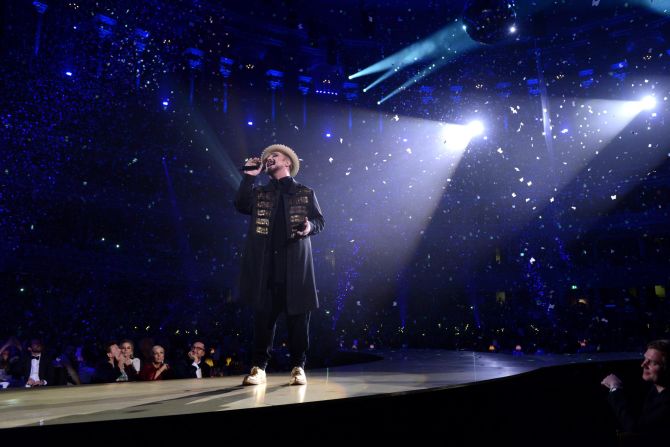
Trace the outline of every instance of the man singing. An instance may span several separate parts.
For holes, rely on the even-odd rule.
[[[300,163],[296,153],[286,145],[274,144],[263,150],[260,158],[250,158],[245,165],[245,173],[234,201],[237,210],[251,217],[246,247],[242,260],[240,280],[240,292],[242,300],[252,305],[254,310],[254,335],[252,365],[251,373],[243,379],[243,385],[258,385],[266,382],[265,370],[271,355],[277,318],[281,312],[286,314],[291,365],[290,385],[303,385],[307,383],[304,369],[309,341],[309,324],[310,314],[318,305],[310,237],[324,229],[324,219],[313,190],[296,182],[293,177],[297,175]],[[271,181],[265,185],[254,187],[255,179],[265,169]]]

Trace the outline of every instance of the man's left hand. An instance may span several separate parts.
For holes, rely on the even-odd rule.
[[[297,231],[297,234],[302,237],[304,237],[308,235],[311,231],[312,228],[310,223],[307,217],[305,217],[304,222],[304,226],[303,230],[299,231]]]

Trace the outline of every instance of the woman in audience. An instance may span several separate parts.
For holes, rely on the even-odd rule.
[[[163,347],[159,345],[155,345],[152,349],[152,361],[143,366],[139,375],[140,379],[145,381],[162,380],[167,380],[172,378],[172,371],[168,364],[165,361],[165,351]]]

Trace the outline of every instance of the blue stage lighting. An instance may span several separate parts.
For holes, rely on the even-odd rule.
[[[280,71],[272,69],[266,71],[267,80],[269,87],[273,90],[279,89],[283,87],[283,81],[284,73]]]
[[[625,79],[627,72],[626,74],[625,70],[628,66],[628,64],[626,60],[625,60],[618,62],[611,65],[611,70],[610,75],[616,78],[621,80]]]
[[[299,76],[298,79],[298,90],[303,94],[301,95],[305,96],[309,93],[312,88],[312,77],[306,76]]]
[[[45,4],[37,1],[33,1],[33,5],[36,9],[39,14],[44,14],[48,7],[49,6]]]
[[[331,137],[331,133],[330,132],[326,132],[325,135],[326,138],[330,138]]]
[[[149,37],[149,32],[140,28],[136,28],[134,33],[135,37],[134,41],[137,51],[141,53],[145,50],[147,41]]]
[[[579,71],[579,77],[583,79],[580,83],[581,88],[588,88],[592,86],[594,82],[593,73],[594,75],[594,70],[592,69],[586,69]]]
[[[105,39],[111,36],[114,28],[118,22],[114,19],[109,17],[102,14],[98,14],[94,17],[97,23],[99,37],[102,39]]]
[[[435,87],[431,86],[421,86],[419,90],[420,92],[422,104],[426,105],[434,102],[433,92]]]
[[[71,77],[73,74],[71,71],[66,71],[65,73],[66,75]]]
[[[230,77],[232,70],[233,60],[229,58],[225,57],[220,57],[220,63],[219,70],[225,79],[226,78]]]
[[[248,121],[247,124],[249,126],[253,126],[253,121]]]
[[[348,101],[353,101],[357,99],[358,97],[358,83],[344,82],[342,87],[345,98]]]
[[[511,83],[509,82],[501,82],[497,84],[495,88],[498,96],[504,98],[508,98],[511,94]]]
[[[202,50],[196,48],[190,47],[185,50],[183,54],[184,54],[186,58],[190,68],[193,70],[198,70],[202,67],[203,63],[204,53]]]

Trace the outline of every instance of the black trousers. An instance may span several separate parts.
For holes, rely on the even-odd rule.
[[[286,285],[274,285],[270,290],[272,298],[272,308],[268,311],[254,311],[254,336],[252,365],[265,369],[271,357],[277,320],[280,314],[284,313],[286,317],[291,368],[298,366],[304,368],[306,360],[306,352],[309,347],[309,328],[310,312],[296,315],[288,315],[287,309]]]

